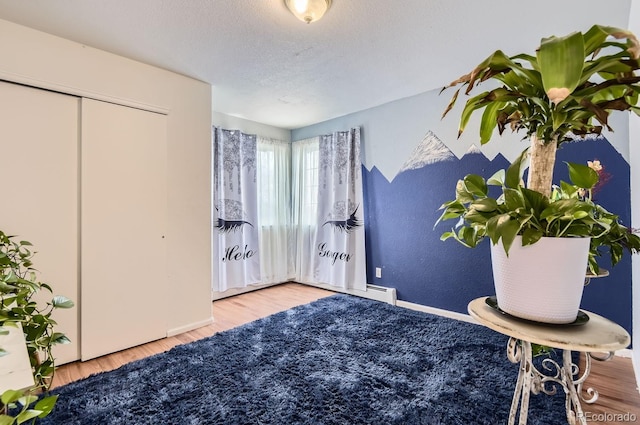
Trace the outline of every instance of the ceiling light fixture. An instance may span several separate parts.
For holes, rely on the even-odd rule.
[[[300,20],[308,24],[316,21],[322,18],[322,17],[331,6],[331,0],[285,0],[285,3],[289,10]]]

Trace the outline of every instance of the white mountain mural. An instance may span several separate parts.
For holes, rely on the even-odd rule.
[[[474,144],[472,144],[469,148],[465,154],[483,154],[481,150]]]
[[[418,169],[430,164],[446,161],[450,161],[456,158],[455,156],[451,151],[433,132],[428,131],[424,138],[401,168],[399,173],[409,170]]]

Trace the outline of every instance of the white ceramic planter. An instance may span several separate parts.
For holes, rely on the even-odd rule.
[[[7,355],[0,357],[0,394],[9,389],[20,390],[34,386],[34,380],[22,327],[18,323],[18,327],[4,326],[9,333],[8,335],[0,335],[0,346],[8,352]]]
[[[588,262],[590,238],[559,238],[545,237],[533,245],[522,246],[521,236],[517,236],[510,249],[508,258],[501,242],[491,246],[491,253],[495,288],[498,305],[502,310],[514,316],[530,320],[547,323],[564,324],[574,322],[579,310]]]

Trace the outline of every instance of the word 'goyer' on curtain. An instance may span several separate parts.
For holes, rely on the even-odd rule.
[[[354,128],[349,131],[335,132],[331,135],[320,136],[319,144],[318,169],[317,228],[314,245],[314,277],[319,282],[347,289],[354,289],[366,291],[366,274],[362,175],[360,155],[360,128]]]
[[[214,224],[213,257],[219,273],[214,273],[213,290],[222,292],[232,288],[241,288],[261,281],[257,199],[257,157],[256,136],[214,127],[213,154],[213,187]]]

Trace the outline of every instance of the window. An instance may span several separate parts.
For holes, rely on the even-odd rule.
[[[293,224],[296,226],[315,226],[317,222],[318,195],[318,175],[319,153],[319,139],[318,137],[293,143],[292,167],[293,179]]]
[[[260,248],[260,262],[262,281],[268,283],[287,281],[294,276],[294,262],[292,258],[291,227],[291,165],[290,161],[291,143],[268,139],[257,136],[257,201]]]

